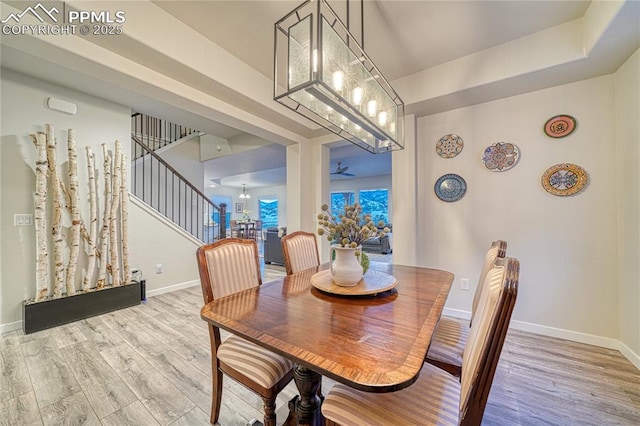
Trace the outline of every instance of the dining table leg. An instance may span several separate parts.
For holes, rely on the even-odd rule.
[[[318,395],[318,391],[321,385],[322,376],[314,371],[300,365],[296,365],[294,373],[294,381],[299,392],[299,396],[294,397],[289,403],[290,414],[284,425],[325,425],[324,418],[321,413],[321,406],[323,397]]]

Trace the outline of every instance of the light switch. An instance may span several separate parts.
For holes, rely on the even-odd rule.
[[[14,226],[32,226],[33,224],[33,214],[14,214]]]

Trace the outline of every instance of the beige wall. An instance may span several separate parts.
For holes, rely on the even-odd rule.
[[[484,252],[493,239],[508,240],[508,254],[521,260],[521,276],[519,296],[513,319],[523,324],[534,324],[533,330],[553,334],[559,330],[604,338],[604,342],[614,342],[619,338],[618,309],[618,258],[616,200],[618,184],[616,178],[614,76],[604,76],[418,119],[417,132],[419,246],[420,264],[454,271],[456,279],[447,303],[448,308],[469,311]],[[590,184],[583,192],[571,197],[557,197],[546,192],[541,185],[541,176],[548,167],[565,161],[583,166],[590,176]],[[521,160],[513,169],[499,173],[488,171],[479,160],[486,146],[501,141],[516,143],[520,150]],[[440,201],[434,194],[434,182],[444,173],[457,173],[465,179],[468,187],[466,196],[458,202],[448,203]],[[568,137],[554,140],[543,133],[543,125],[548,118],[565,112],[578,120],[578,129]],[[442,159],[435,153],[435,143],[442,135],[454,132],[464,138],[464,151],[454,159]],[[472,291],[461,291],[460,278],[471,278]]]
[[[626,347],[640,356],[640,175],[639,171],[640,165],[640,51],[638,49],[614,75],[615,85],[617,154],[617,180],[614,187],[618,189],[618,204],[619,297],[620,340]]]

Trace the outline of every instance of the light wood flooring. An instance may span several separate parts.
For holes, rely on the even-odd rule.
[[[0,425],[182,425],[187,426],[208,424],[211,396],[210,365],[207,328],[198,315],[202,300],[199,286],[150,298],[145,304],[25,336],[17,330],[0,336]],[[482,425],[640,425],[640,372],[617,351],[512,330],[508,334]],[[260,399],[230,379],[225,379],[220,425],[245,425],[253,419],[262,419]],[[293,383],[278,398],[277,413],[280,423],[286,419],[287,403],[297,392]],[[265,281],[285,274],[283,268],[269,265],[263,269]],[[325,378],[322,388],[327,392],[334,383]]]

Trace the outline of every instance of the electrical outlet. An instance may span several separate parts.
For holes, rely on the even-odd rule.
[[[32,226],[33,224],[33,214],[14,214],[14,226]]]
[[[461,278],[461,289],[467,291],[469,291],[470,287],[470,280],[467,278]]]
[[[163,273],[163,264],[157,264],[156,267],[156,274],[160,274]]]

